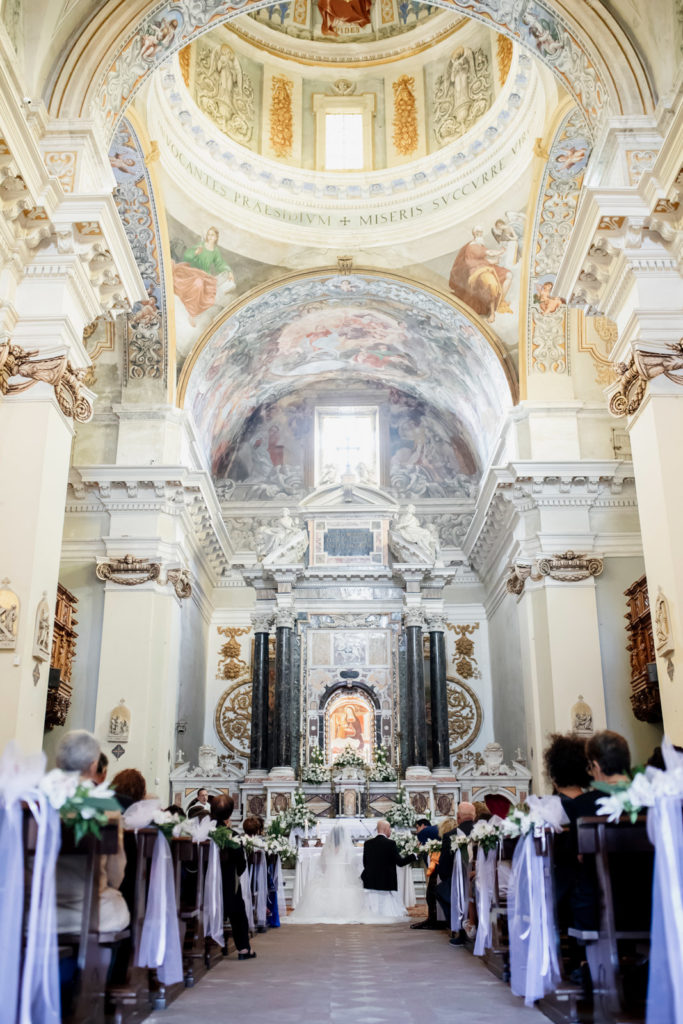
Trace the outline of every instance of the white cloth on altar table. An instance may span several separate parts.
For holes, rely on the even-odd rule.
[[[323,849],[301,848],[297,869],[299,883],[295,888],[298,899],[295,911],[288,917],[288,923],[295,924],[324,923],[336,924],[347,923],[370,924],[395,922],[406,918],[405,908],[398,892],[378,894],[364,889],[360,877],[362,869],[362,850],[354,848],[349,834],[344,828],[333,829]],[[306,875],[305,884],[301,882],[305,871]]]
[[[293,909],[297,907],[311,879],[317,872],[317,867],[322,851],[321,847],[300,847],[298,853],[291,904]],[[409,908],[415,906],[417,902],[413,876],[412,865],[397,867],[398,892],[404,908]],[[362,848],[353,850],[358,861],[358,877],[362,871]]]

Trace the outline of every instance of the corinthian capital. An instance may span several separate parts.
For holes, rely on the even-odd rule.
[[[407,628],[416,626],[422,628],[424,624],[424,613],[422,609],[418,607],[416,608],[408,608],[404,610],[403,619],[405,628]]]
[[[260,612],[255,612],[251,614],[251,622],[254,633],[269,633],[273,621],[273,617],[272,613]]]
[[[287,628],[292,629],[295,625],[296,617],[294,611],[290,609],[279,609],[275,612],[274,619],[276,628]]]

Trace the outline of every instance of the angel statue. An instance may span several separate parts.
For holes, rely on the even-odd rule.
[[[405,511],[401,511],[395,515],[389,530],[389,546],[392,553],[399,561],[409,563],[420,563],[435,564],[439,562],[440,556],[438,537],[435,530],[432,526],[422,527],[415,513],[415,506],[410,503]]]
[[[196,84],[198,106],[229,136],[239,142],[246,143],[251,139],[255,122],[254,90],[249,76],[244,72],[234,51],[226,43],[216,48],[203,47],[199,54]]]
[[[289,509],[284,508],[280,518],[274,525],[261,527],[258,532],[256,539],[256,551],[259,562],[265,566],[301,563],[308,547],[308,533],[299,520],[295,520],[290,514]]]

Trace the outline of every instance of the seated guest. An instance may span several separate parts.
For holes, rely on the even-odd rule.
[[[98,761],[96,771],[93,777],[94,782],[98,785],[102,783],[106,780],[108,768],[108,759],[105,753],[101,751]]]
[[[261,835],[263,832],[263,828],[264,824],[262,819],[255,815],[250,815],[244,819],[242,827],[245,834],[250,836]]]
[[[129,910],[119,888],[124,877],[125,861],[121,834],[119,840],[119,849],[116,854],[100,857],[99,882],[99,932],[104,933],[119,932],[128,926],[130,918]],[[59,857],[57,868],[57,910],[58,932],[80,932],[83,905],[85,857],[75,856]],[[78,772],[82,779],[94,779],[100,755],[99,741],[90,733],[84,730],[76,730],[65,734],[57,749],[56,762],[58,767],[67,772]]]
[[[568,817],[572,817],[573,802],[583,794],[590,784],[590,779],[587,769],[585,740],[573,734],[551,734],[549,738],[550,742],[544,753],[544,764],[546,773],[553,787],[554,793],[560,796],[562,804]]]
[[[112,788],[115,792],[121,807],[125,810],[133,804],[146,798],[146,779],[137,769],[124,769],[116,774],[111,784]]]
[[[588,774],[594,782],[602,782],[612,784],[630,781],[630,752],[627,741],[618,733],[608,730],[604,730],[596,733],[587,740],[585,748]],[[577,818],[597,815],[597,801],[606,794],[596,789],[592,788],[576,797],[565,809],[571,822],[576,822]]]
[[[490,821],[492,817],[492,814],[485,801],[476,801],[473,806],[474,806],[476,815],[476,821]]]
[[[240,885],[239,878],[246,869],[246,856],[243,847],[235,849],[227,847],[221,851],[221,865],[223,889],[224,912],[230,923],[234,940],[238,951],[238,960],[245,960],[257,957],[256,953],[251,951],[248,922]],[[222,794],[210,798],[211,818],[217,822],[218,827],[224,826],[229,829],[229,821],[234,809],[234,800],[229,796]]]

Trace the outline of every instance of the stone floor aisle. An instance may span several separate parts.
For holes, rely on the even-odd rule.
[[[258,937],[253,946],[258,958],[242,963],[231,957],[202,978],[196,987],[183,993],[168,1009],[148,1016],[146,1024],[233,1024],[252,1020],[260,1024],[444,1024],[541,1024],[545,1020],[537,1010],[528,1008],[467,951],[450,946],[445,933],[411,931],[407,925],[377,926],[286,926]]]

